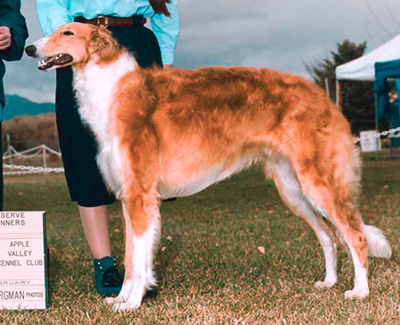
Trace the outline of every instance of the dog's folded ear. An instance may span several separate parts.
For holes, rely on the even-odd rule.
[[[106,61],[111,59],[115,57],[116,53],[121,49],[117,41],[112,37],[112,33],[104,26],[100,25],[93,31],[92,38],[89,44],[89,54],[95,54],[102,60]]]

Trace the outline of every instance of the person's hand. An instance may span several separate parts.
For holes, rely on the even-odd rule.
[[[2,51],[8,49],[11,45],[11,35],[9,27],[5,26],[0,26],[0,51]]]

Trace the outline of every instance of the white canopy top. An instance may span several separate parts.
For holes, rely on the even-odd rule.
[[[374,66],[375,62],[382,62],[395,60],[400,59],[400,35],[399,35],[377,48],[371,52],[359,58],[342,65],[336,67],[336,79],[342,80],[341,79],[370,81],[374,81],[375,77],[375,71]]]

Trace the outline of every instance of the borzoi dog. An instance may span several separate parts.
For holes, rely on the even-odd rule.
[[[146,289],[156,284],[153,268],[153,258],[158,242],[161,227],[159,207],[160,198],[191,195],[240,171],[256,162],[263,166],[266,176],[273,179],[284,202],[293,213],[303,218],[315,232],[325,254],[326,272],[325,280],[314,283],[317,288],[331,287],[337,282],[336,259],[336,234],[349,248],[355,270],[354,288],[345,293],[345,298],[365,298],[369,293],[367,270],[367,255],[390,258],[391,248],[381,230],[363,223],[358,206],[360,175],[360,161],[347,120],[319,87],[297,76],[264,69],[211,67],[194,70],[176,69],[141,69],[128,51],[120,47],[105,26],[71,23],[59,27],[56,32],[28,47],[26,51],[30,56],[45,58],[38,63],[41,70],[49,70],[65,66],[73,66],[75,88],[82,120],[92,128],[99,145],[97,161],[107,186],[123,203],[125,230],[125,277],[121,293],[115,298],[106,298],[107,302],[114,304],[114,310],[127,310],[139,307]]]

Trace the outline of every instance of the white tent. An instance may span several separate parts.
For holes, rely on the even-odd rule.
[[[359,58],[345,64],[341,65],[336,68],[336,80],[351,80],[370,81],[374,81],[375,77],[375,70],[374,66],[375,62],[382,62],[400,59],[400,34],[384,44],[367,54]]]

